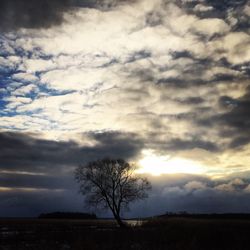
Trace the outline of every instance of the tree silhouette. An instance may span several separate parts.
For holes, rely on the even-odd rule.
[[[84,195],[86,204],[92,206],[97,206],[111,210],[117,222],[121,227],[125,226],[121,219],[120,215],[122,210],[129,207],[130,202],[147,198],[147,191],[152,187],[146,178],[141,178],[134,175],[135,167],[132,165],[121,159],[113,159],[105,158],[105,159],[89,162],[88,164],[79,166],[75,172],[75,179],[80,185],[80,193]]]

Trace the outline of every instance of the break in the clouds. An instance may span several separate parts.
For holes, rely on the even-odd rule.
[[[9,194],[14,200],[17,194],[23,194],[23,205],[33,192],[42,192],[50,202],[53,209],[53,196],[63,203],[67,203],[66,193],[76,189],[72,177],[73,170],[79,163],[110,155],[124,158],[137,164],[154,159],[160,159],[151,165],[151,172],[160,167],[163,173],[201,174],[204,182],[191,175],[187,182],[170,188],[177,197],[182,197],[181,202],[174,198],[165,206],[164,200],[172,196],[167,191],[170,179],[166,177],[164,195],[152,194],[162,200],[162,207],[166,210],[178,210],[203,211],[207,203],[202,198],[211,200],[209,211],[221,207],[228,207],[230,198],[244,204],[250,199],[247,192],[248,179],[234,176],[249,172],[250,128],[249,108],[250,102],[250,36],[249,29],[250,1],[177,0],[97,1],[86,0],[40,1],[25,0],[21,1],[10,0],[0,2],[0,104],[1,152],[0,165],[2,178],[0,191],[8,201]],[[232,184],[236,179],[245,182],[239,188]],[[197,192],[189,192],[192,185],[197,185]],[[29,203],[30,209],[36,211],[38,206]],[[234,211],[247,210],[239,205]],[[227,197],[223,206],[221,197]],[[149,213],[158,212],[152,208]],[[49,195],[45,190],[52,190]]]

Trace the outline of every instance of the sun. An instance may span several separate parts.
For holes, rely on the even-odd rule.
[[[206,171],[205,170],[204,166],[194,161],[185,159],[180,157],[160,156],[155,154],[154,151],[150,150],[143,150],[143,152],[142,152],[144,156],[140,161],[139,159],[139,167],[137,171],[137,173],[146,173],[151,174],[157,176],[163,174],[175,174],[179,173],[194,174],[202,174]]]

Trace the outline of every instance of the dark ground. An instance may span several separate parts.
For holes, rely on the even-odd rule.
[[[129,227],[125,229],[121,229],[117,227],[114,221],[100,220],[74,220],[28,219],[0,219],[0,250],[21,250],[25,249],[30,250],[68,250],[73,249],[77,250],[90,249],[112,249],[116,250],[123,249],[135,249],[152,250],[156,249],[179,250],[250,250],[250,220],[242,218],[241,219],[235,218],[230,219],[226,218],[193,218],[173,217],[171,218],[158,218],[149,220],[145,222],[140,226]]]

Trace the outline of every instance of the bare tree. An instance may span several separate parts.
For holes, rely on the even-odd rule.
[[[129,208],[129,204],[134,201],[147,198],[147,191],[152,187],[146,178],[141,178],[134,175],[135,167],[132,165],[121,159],[111,159],[107,158],[91,162],[87,163],[89,164],[79,166],[75,172],[75,179],[80,185],[80,191],[85,197],[85,202],[91,206],[100,206],[107,209],[109,208],[112,212],[117,222],[121,227],[125,226],[120,217],[121,211],[125,208]]]

